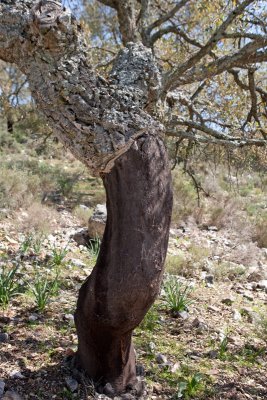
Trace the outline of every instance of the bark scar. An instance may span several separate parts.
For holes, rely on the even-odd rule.
[[[113,158],[106,163],[105,168],[101,171],[101,175],[104,174],[108,174],[112,169],[116,160],[122,155],[127,152],[137,139],[141,137],[143,134],[147,132],[148,128],[143,128],[135,133],[128,141],[126,145],[121,149],[120,149],[115,153]]]

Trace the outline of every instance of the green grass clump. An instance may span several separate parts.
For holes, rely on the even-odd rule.
[[[192,398],[197,395],[200,391],[203,391],[204,387],[203,375],[199,373],[194,373],[194,374],[184,379],[183,379],[179,382],[178,391],[174,397],[174,399],[178,399],[182,398],[186,400]]]
[[[57,295],[59,287],[59,279],[57,274],[52,280],[47,276],[49,275],[43,276],[45,275],[37,275],[34,280],[33,283],[29,283],[29,289],[35,300],[35,301],[38,311],[43,312],[53,296]]]
[[[165,281],[164,286],[164,296],[163,301],[167,308],[172,312],[181,312],[187,310],[192,303],[192,299],[189,297],[192,291],[192,287],[183,284],[174,277],[170,277]]]
[[[6,307],[9,303],[12,297],[14,297],[21,293],[21,287],[18,282],[17,272],[19,267],[17,265],[10,269],[3,267],[1,272],[0,273],[0,305],[4,307]]]

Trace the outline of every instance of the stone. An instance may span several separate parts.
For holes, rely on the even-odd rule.
[[[88,246],[88,245],[90,238],[88,233],[88,229],[83,229],[85,228],[81,229],[71,235],[70,238],[74,240],[79,246]]]
[[[208,330],[208,326],[202,321],[197,318],[195,318],[192,323],[192,327],[197,328],[197,332],[200,333],[204,332],[204,331]]]
[[[160,394],[162,392],[163,388],[161,384],[159,383],[153,383],[152,389],[153,393]]]
[[[73,326],[75,325],[74,316],[71,314],[65,314],[64,316],[64,320],[69,322],[70,325]]]
[[[180,319],[181,317],[184,321],[185,320],[189,318],[189,313],[186,311],[181,311],[180,313],[179,311],[177,315]]]
[[[103,390],[103,394],[104,394],[110,397],[114,397],[115,393],[115,390],[114,389],[110,383],[108,383],[104,386]]]
[[[38,315],[36,314],[31,314],[28,319],[30,322],[33,322],[38,320]]]
[[[23,400],[23,399],[17,392],[13,391],[7,391],[2,399],[3,400]]]
[[[6,333],[0,333],[0,343],[7,343],[9,339],[9,335]]]
[[[213,285],[214,283],[214,276],[210,274],[209,274],[205,276],[205,280],[206,284]]]
[[[217,232],[218,230],[219,229],[215,226],[208,226],[207,229],[209,231]]]
[[[259,289],[267,291],[267,279],[263,279],[265,280],[262,280],[258,282],[257,281],[257,286],[255,286]]]
[[[104,204],[97,204],[93,212],[93,214],[90,218],[88,222],[88,234],[90,238],[97,238],[97,237],[101,239],[103,236],[107,218],[107,214],[106,205]]]
[[[78,383],[75,379],[70,376],[69,376],[65,378],[66,385],[69,390],[73,393],[74,392],[78,389]]]
[[[78,259],[73,258],[70,260],[73,265],[77,267],[82,267],[80,268],[85,267],[86,267],[86,264],[80,260]]]
[[[136,397],[129,393],[126,393],[121,395],[121,400],[136,400]]]
[[[250,282],[259,282],[259,281],[267,279],[267,274],[266,270],[265,270],[261,267],[256,267],[258,268],[253,268],[249,269],[248,274],[247,281]]]
[[[211,311],[216,313],[221,311],[220,310],[218,307],[214,306],[210,305],[212,306],[208,306],[208,311]]]
[[[149,347],[149,351],[152,353],[155,351],[156,347],[155,343],[153,342],[149,342],[148,347]]]
[[[25,379],[25,376],[19,371],[15,370],[10,373],[10,377],[14,379]]]
[[[180,368],[180,364],[181,363],[177,362],[176,363],[172,365],[170,370],[172,373],[176,373]]]
[[[5,387],[5,382],[2,380],[0,380],[0,399],[2,395],[3,396],[4,391]]]
[[[235,321],[239,321],[242,320],[242,317],[239,311],[237,310],[233,310],[233,318]]]
[[[168,360],[166,356],[160,353],[158,355],[157,353],[156,360],[158,364],[167,364]]]
[[[143,366],[139,364],[137,365],[136,366],[136,375],[139,376],[144,376],[145,374],[145,370]]]
[[[230,306],[234,303],[234,299],[229,297],[227,297],[223,299],[222,298],[221,302],[226,305],[229,306]]]

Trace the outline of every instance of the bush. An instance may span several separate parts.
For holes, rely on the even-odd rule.
[[[182,222],[186,220],[193,212],[193,211],[197,206],[197,200],[196,202],[197,197],[195,189],[190,178],[185,175],[181,170],[177,169],[173,174],[173,190],[174,198],[172,218],[172,222],[178,225]]]
[[[20,171],[16,169],[9,169],[2,166],[0,173],[0,208],[7,208],[12,210],[16,210],[21,207],[26,207],[30,205],[34,200],[38,198],[38,191],[40,183],[38,177],[26,172]]]

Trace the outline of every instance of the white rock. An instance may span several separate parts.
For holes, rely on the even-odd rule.
[[[10,373],[10,377],[14,379],[25,379],[25,376],[19,371],[15,370]]]

